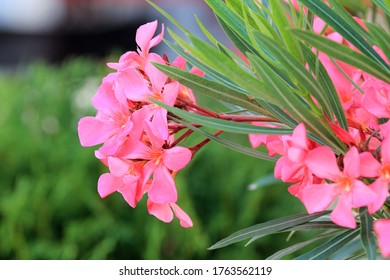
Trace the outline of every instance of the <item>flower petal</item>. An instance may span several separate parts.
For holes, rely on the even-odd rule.
[[[100,144],[106,141],[113,133],[113,131],[105,126],[105,123],[99,120],[94,117],[85,117],[80,119],[78,123],[78,133],[81,145],[84,147],[92,146]]]
[[[380,170],[381,166],[379,162],[376,160],[372,154],[368,152],[364,152],[359,155],[360,159],[360,175],[364,177],[375,178],[373,177],[378,177],[380,174]]]
[[[382,143],[381,152],[382,160],[382,164],[390,164],[390,138],[388,137],[386,137],[384,141]]]
[[[371,184],[368,186],[372,189],[371,190],[375,192],[377,196],[375,201],[369,205],[368,204],[368,209],[370,214],[373,214],[381,208],[386,200],[389,194],[388,187],[388,183],[380,178],[379,178]]]
[[[381,252],[384,257],[390,257],[390,233],[389,235],[390,229],[390,219],[381,219],[375,221],[373,226],[376,234],[378,238],[378,245]]]
[[[180,225],[183,227],[188,228],[193,226],[192,220],[190,218],[176,203],[170,203],[170,205],[172,208],[176,217],[180,220]]]
[[[351,197],[350,204],[351,202],[351,207],[356,208],[362,207],[363,206],[367,206],[377,200],[377,194],[369,187],[361,181],[359,180],[354,180],[353,184],[352,185]]]
[[[350,177],[353,178],[358,178],[360,175],[360,160],[359,153],[356,147],[354,145],[346,154],[343,160],[344,166],[344,173]]]
[[[301,200],[304,204],[309,214],[326,210],[329,206],[335,199],[337,197],[338,193],[336,189],[337,184],[309,184],[301,189]]]
[[[352,228],[356,228],[356,221],[351,209],[351,206],[345,198],[343,195],[339,200],[335,208],[332,212],[330,216],[331,220],[336,224],[343,227]]]
[[[135,209],[138,195],[138,187],[137,189],[138,184],[139,176],[127,175],[125,176],[124,176],[123,180],[125,184],[120,188],[117,191],[121,193],[124,198],[129,205]]]
[[[167,223],[171,222],[174,216],[172,211],[168,203],[164,204],[160,204],[152,202],[153,201],[148,200],[147,203],[147,207],[149,214],[153,215],[154,216],[160,220],[166,223]]]
[[[153,181],[148,192],[149,199],[153,202],[160,204],[163,204],[177,201],[177,193],[176,186],[172,177],[172,175],[168,170],[168,169],[162,166],[159,166],[155,169],[153,177]]]
[[[329,147],[323,146],[324,147],[319,147],[310,151],[306,157],[305,162],[308,167],[311,171],[314,174],[318,177],[324,179],[329,179],[333,181],[337,181],[337,180],[342,174],[339,169],[336,160],[335,156],[333,152]]]
[[[106,173],[101,175],[98,181],[98,191],[99,195],[103,198],[111,194],[124,185],[123,184],[122,178],[113,176],[113,175],[109,173]]]
[[[185,167],[190,161],[192,157],[192,154],[190,150],[186,148],[177,146],[172,148],[164,150],[163,153],[163,164],[169,169],[175,172]]]

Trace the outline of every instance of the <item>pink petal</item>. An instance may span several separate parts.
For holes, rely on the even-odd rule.
[[[135,208],[137,200],[138,193],[137,192],[137,188],[138,184],[139,176],[127,175],[125,176],[124,176],[123,180],[125,184],[120,188],[116,191],[120,192],[126,201],[131,207]]]
[[[183,227],[188,228],[193,226],[192,220],[190,218],[176,203],[170,203],[170,205],[172,208],[176,217],[180,220],[180,225]]]
[[[140,26],[137,31],[136,36],[136,41],[141,51],[140,55],[141,54],[145,58],[149,52],[150,49],[160,43],[163,37],[164,33],[164,25],[162,28],[162,32],[154,38],[153,37],[156,31],[158,23],[157,20]]]
[[[363,206],[367,206],[372,203],[377,199],[377,196],[375,192],[369,187],[361,181],[359,180],[354,180],[351,191],[351,199],[350,203],[352,208],[358,208]]]
[[[306,131],[305,127],[303,123],[301,123],[294,129],[293,133],[292,138],[291,140],[294,146],[303,149],[308,149],[307,144]]]
[[[166,84],[164,88],[163,95],[163,99],[162,101],[166,104],[172,106],[175,104],[179,92],[180,84],[177,82],[171,82],[173,83]]]
[[[387,106],[386,107],[387,100],[384,100],[376,90],[372,87],[371,87],[367,89],[362,101],[362,107],[369,112],[378,118],[389,118],[390,116],[390,112]]]
[[[165,149],[163,152],[163,164],[169,169],[175,172],[183,168],[188,164],[192,157],[192,153],[189,149],[182,147],[177,146],[169,149]]]
[[[162,108],[158,108],[155,112],[153,116],[152,122],[152,126],[153,128],[158,130],[158,134],[161,138],[163,140],[167,141],[169,137],[168,125],[167,114],[168,113],[166,109]]]
[[[108,164],[110,171],[111,174],[117,177],[121,177],[128,173],[129,167],[129,163],[119,158],[115,157],[108,157]]]
[[[370,177],[368,178],[378,177],[380,174],[380,169],[381,167],[380,163],[376,160],[372,154],[368,152],[365,152],[360,154],[360,175],[364,177]]]
[[[291,161],[295,163],[299,163],[303,164],[305,157],[307,153],[306,151],[301,148],[298,148],[292,147],[288,149],[287,153],[288,157]]]
[[[117,99],[116,101],[115,93],[113,89],[113,85],[114,81],[117,76],[117,74],[111,73],[104,78],[97,92],[93,98],[92,101],[94,106],[97,110],[102,112],[105,114],[110,114],[114,112],[118,111],[119,105]]]
[[[378,238],[378,246],[381,252],[384,257],[390,257],[390,233],[389,235],[390,229],[390,219],[381,219],[375,221],[373,226],[376,234]]]
[[[332,202],[334,201],[338,194],[336,188],[337,184],[307,184],[301,191],[301,200],[304,204],[309,214],[322,211],[327,209]]]
[[[147,102],[150,95],[150,91],[148,82],[145,79],[137,70],[131,68],[127,70],[122,72],[121,71],[116,79],[117,85],[121,87],[125,94],[127,98],[133,101],[143,102]]]
[[[335,208],[332,212],[330,216],[331,220],[336,224],[343,227],[352,228],[356,228],[356,223],[355,218],[352,212],[351,207],[347,201],[347,200],[342,197],[341,197],[338,202]]]
[[[105,141],[111,136],[112,136],[113,132],[110,128],[106,127],[105,123],[99,120],[94,117],[85,117],[80,119],[78,123],[78,133],[80,142],[83,147],[92,146],[103,143]]]
[[[164,64],[165,66],[165,62],[159,55],[155,54],[149,54],[147,58],[147,62],[145,64],[145,72],[149,78],[150,81],[153,89],[156,93],[161,93],[163,88],[166,83],[169,77],[155,67],[151,62],[154,62],[160,64]]]
[[[386,137],[384,141],[383,139],[381,150],[382,162],[382,164],[390,164],[390,138],[388,137]]]
[[[360,175],[360,160],[359,153],[356,147],[354,145],[346,154],[343,160],[344,166],[344,173],[350,177],[353,178],[358,178]]]
[[[329,147],[323,146],[324,147],[319,147],[309,152],[305,160],[306,164],[313,174],[320,178],[327,179],[334,181],[336,181],[342,174],[339,169],[336,160],[335,156],[333,152]]]
[[[154,216],[160,220],[166,223],[167,223],[171,222],[174,216],[172,211],[168,203],[164,204],[158,204],[148,200],[147,203],[147,207],[149,214],[153,215]]]
[[[123,184],[122,178],[113,176],[113,175],[109,173],[105,173],[100,176],[98,182],[98,191],[99,195],[103,198],[111,194],[124,185]]]
[[[251,145],[254,149],[262,145],[265,145],[268,137],[268,135],[253,134],[249,134],[249,141]]]
[[[148,192],[149,199],[153,202],[160,204],[163,204],[177,201],[177,193],[176,186],[172,177],[172,175],[166,167],[159,166],[155,169],[153,177],[153,181]]]
[[[164,127],[161,127],[161,123],[157,121],[156,122],[144,121],[143,126],[146,133],[149,138],[150,141],[153,149],[156,150],[161,150],[162,146],[165,144],[164,135],[161,135],[161,132],[164,132]]]
[[[371,204],[368,206],[369,214],[373,214],[379,210],[383,205],[387,198],[389,194],[388,185],[388,183],[380,178],[379,178],[371,184],[370,185],[371,190],[375,192],[377,196],[376,200]]]

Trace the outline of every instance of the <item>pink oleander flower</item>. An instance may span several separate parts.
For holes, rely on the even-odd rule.
[[[375,221],[373,227],[378,239],[378,246],[381,252],[384,257],[390,257],[390,219],[381,219]]]
[[[305,159],[308,153],[312,148],[312,144],[306,136],[306,129],[303,123],[300,123],[294,130],[292,136],[286,136],[282,137],[284,145],[284,151],[281,158],[277,162],[275,168],[275,178],[279,178],[285,182],[296,182],[300,181],[305,177],[310,175],[305,162]]]
[[[166,148],[167,143],[159,132],[158,124],[145,120],[144,125],[147,137],[141,141],[136,141],[129,144],[128,153],[124,156],[129,159],[147,161],[143,167],[143,186],[147,183],[150,178],[153,177],[152,182],[147,190],[149,199],[153,202],[159,204],[173,203],[177,201],[177,192],[175,183],[173,179],[173,174],[185,167],[189,162],[191,160],[192,154],[190,150],[186,148],[177,146],[170,148]]]
[[[386,138],[382,143],[381,150],[381,162],[377,161],[372,154],[367,152],[360,154],[360,172],[362,176],[370,178],[377,178],[370,186],[373,191],[377,194],[377,199],[372,203],[368,205],[369,212],[372,214],[379,210],[381,208],[389,194],[388,188],[390,181],[390,138]]]
[[[352,228],[356,228],[356,222],[351,209],[371,205],[377,198],[376,193],[359,179],[361,175],[360,170],[360,157],[356,147],[351,148],[344,157],[343,162],[344,167],[342,171],[339,169],[334,152],[328,147],[318,147],[310,152],[306,157],[305,162],[308,167],[315,176],[331,181],[333,183],[321,184],[308,184],[302,190],[302,194],[301,199],[309,213],[313,213],[325,210],[338,198],[337,204],[330,216],[332,221],[337,224],[344,227]]]

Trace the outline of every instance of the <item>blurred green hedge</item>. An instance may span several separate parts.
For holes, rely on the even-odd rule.
[[[263,238],[247,247],[242,242],[213,252],[206,248],[234,232],[257,223],[303,211],[299,202],[286,192],[286,185],[276,184],[248,191],[249,184],[273,173],[273,164],[239,154],[212,143],[205,147],[176,178],[179,191],[179,204],[192,218],[195,224],[192,229],[182,229],[176,220],[168,225],[147,214],[144,200],[133,210],[117,193],[103,200],[97,194],[96,188],[98,176],[107,170],[94,156],[94,148],[81,148],[77,134],[77,122],[80,117],[95,114],[90,101],[107,69],[104,62],[85,58],[76,58],[68,61],[59,66],[49,66],[42,63],[35,63],[12,73],[0,74],[0,259],[262,259],[289,244],[284,234]],[[303,236],[297,235],[291,239],[298,241]],[[240,138],[236,141],[248,141]]]

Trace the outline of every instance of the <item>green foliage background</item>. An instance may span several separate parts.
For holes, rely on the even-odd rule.
[[[149,215],[143,201],[133,210],[117,193],[103,200],[97,195],[96,186],[99,175],[107,170],[94,156],[94,148],[81,148],[77,134],[77,122],[80,117],[96,114],[90,100],[107,71],[105,62],[84,58],[74,58],[58,66],[49,66],[42,63],[35,63],[12,73],[0,73],[0,259],[263,259],[276,251],[305,238],[300,233],[295,235],[288,242],[286,233],[265,237],[246,247],[241,243],[213,251],[206,249],[217,241],[240,229],[272,219],[304,211],[299,201],[289,195],[284,184],[277,183],[253,190],[248,189],[249,184],[273,173],[273,164],[236,153],[212,143],[206,146],[176,178],[179,191],[179,204],[194,219],[193,229],[181,229],[177,220],[167,225]],[[237,139],[247,144],[247,138]]]

